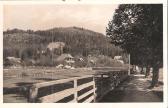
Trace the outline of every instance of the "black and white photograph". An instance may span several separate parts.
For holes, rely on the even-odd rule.
[[[164,103],[164,92],[165,82],[164,78],[166,74],[164,63],[164,50],[163,46],[164,34],[164,28],[163,13],[164,3],[146,3],[142,4],[138,3],[98,4],[90,3],[88,4],[14,4],[4,4],[3,7],[3,76],[3,103],[131,103]]]

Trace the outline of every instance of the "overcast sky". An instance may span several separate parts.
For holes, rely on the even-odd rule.
[[[107,4],[101,5],[100,4],[94,5],[74,5],[76,4],[65,5],[61,4],[63,5],[8,5],[4,6],[4,30],[9,29],[17,28],[27,30],[25,29],[42,30],[49,29],[55,27],[69,27],[73,26],[82,27],[88,29],[105,34],[105,29],[108,25],[108,21],[111,20],[115,10],[118,6],[118,5]]]

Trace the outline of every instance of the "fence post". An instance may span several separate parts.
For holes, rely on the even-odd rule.
[[[114,88],[114,77],[113,73],[111,73],[109,74],[110,80],[110,90],[113,90]]]
[[[75,90],[74,97],[76,104],[78,101],[78,97],[77,92],[78,94],[77,87],[77,79],[74,79],[74,88]]]
[[[96,93],[95,89],[96,91],[95,83],[95,79],[93,75],[93,79],[94,83],[93,85],[94,93],[94,102],[96,102]]]
[[[36,101],[36,100],[38,93],[38,88],[36,86],[32,86],[30,89],[29,94],[29,102],[31,102],[35,103]]]
[[[101,74],[101,96],[103,92],[103,74]]]

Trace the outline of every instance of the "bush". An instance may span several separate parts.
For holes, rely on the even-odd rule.
[[[12,66],[11,62],[7,59],[5,57],[3,61],[3,66]]]
[[[56,56],[52,56],[54,57],[52,59],[51,55],[41,55],[36,61],[35,65],[38,66],[56,66],[60,64],[60,63],[56,61]]]
[[[119,67],[124,65],[118,61],[113,59],[110,57],[102,55],[98,56],[98,58],[96,62],[96,67]]]
[[[83,67],[86,67],[87,65],[87,58],[82,56],[79,57],[78,56],[74,57],[75,59],[75,66],[76,68],[81,67],[79,68]],[[81,57],[83,60],[82,62],[80,59]]]
[[[31,59],[33,56],[33,51],[35,51],[31,48],[23,48],[25,49],[21,49],[20,52],[20,56],[21,60]]]
[[[10,56],[15,57],[17,57],[18,59],[19,55],[19,49],[13,48],[12,48],[8,47],[10,48],[4,48],[3,51],[3,56],[4,60],[5,58]]]

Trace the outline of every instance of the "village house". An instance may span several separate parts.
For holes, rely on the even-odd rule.
[[[56,60],[59,64],[63,64],[64,66],[68,65],[69,66],[73,66],[75,62],[74,60],[74,56],[73,58],[71,54],[61,54]]]
[[[122,56],[116,56],[115,55],[114,60],[116,60],[121,63],[124,64],[124,60],[123,62],[122,58],[123,60]]]
[[[63,53],[63,48],[65,47],[65,43],[63,42],[52,42],[47,45],[47,49],[55,54],[60,55]]]
[[[13,66],[17,67],[21,66],[21,59],[20,58],[12,57],[7,57],[6,60],[8,63],[9,64]]]

